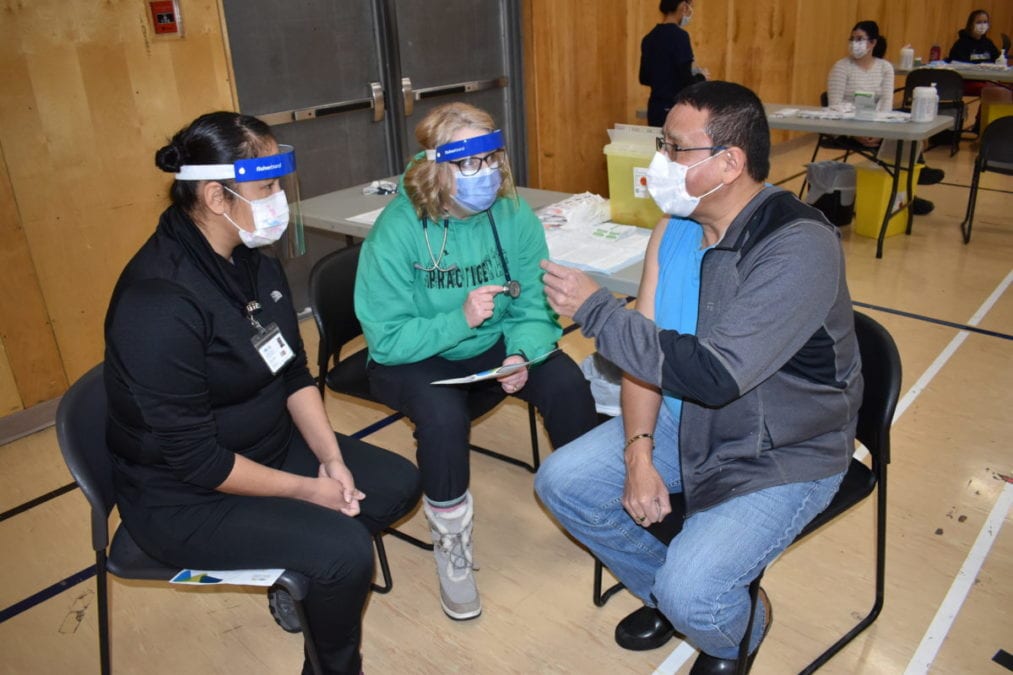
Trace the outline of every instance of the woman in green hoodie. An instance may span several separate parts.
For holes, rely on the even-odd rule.
[[[562,352],[553,352],[562,330],[544,295],[539,262],[549,257],[543,229],[533,211],[515,192],[500,132],[487,113],[464,103],[452,103],[433,109],[416,128],[416,139],[425,150],[416,155],[406,169],[398,194],[380,215],[361,249],[355,292],[355,307],[370,352],[369,375],[373,394],[385,404],[405,414],[414,424],[425,496],[424,507],[434,542],[443,611],[454,620],[472,619],[482,612],[472,569],[472,499],[469,490],[469,398],[515,396],[536,406],[542,415],[550,440],[556,448],[582,435],[598,421],[589,387],[576,364]],[[464,385],[436,385],[432,382],[547,357],[538,364],[500,377]]]

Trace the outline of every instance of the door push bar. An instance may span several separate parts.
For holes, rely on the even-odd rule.
[[[486,80],[479,80],[415,89],[413,87],[410,78],[406,77],[402,78],[401,89],[405,112],[405,116],[409,116],[413,113],[415,101],[434,97],[474,92],[498,88],[506,88],[509,81],[507,76],[501,76]]]
[[[325,104],[313,107],[256,115],[259,119],[272,126],[315,119],[324,116],[369,108],[373,109],[373,122],[378,122],[384,119],[386,106],[383,88],[379,82],[370,82],[370,93],[369,97]]]

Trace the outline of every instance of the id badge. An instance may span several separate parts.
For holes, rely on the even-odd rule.
[[[294,352],[285,340],[276,324],[272,323],[267,326],[250,340],[270,370],[272,374],[276,374],[284,365],[294,357]]]

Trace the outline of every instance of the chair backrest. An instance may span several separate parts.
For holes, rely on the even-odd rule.
[[[356,244],[329,254],[318,261],[312,268],[309,279],[309,297],[311,309],[320,334],[319,361],[321,379],[331,356],[336,357],[342,346],[363,332],[354,310],[354,287],[361,244]]]
[[[906,76],[903,98],[903,107],[910,108],[913,97],[914,88],[920,86],[931,86],[935,83],[941,104],[962,102],[964,85],[962,76],[954,70],[938,68],[920,68],[912,71]]]
[[[91,508],[92,532],[92,543],[95,551],[104,551],[109,543],[108,517],[115,503],[112,461],[106,441],[107,401],[103,375],[103,365],[99,364],[80,377],[63,396],[57,409],[55,426],[59,447],[70,472],[85,496]]]
[[[862,371],[864,382],[864,394],[858,418],[857,438],[868,450],[873,459],[875,469],[877,463],[888,464],[890,460],[890,430],[900,393],[902,370],[900,355],[894,340],[884,327],[865,314],[855,312],[855,326],[862,362]]]
[[[1001,163],[1007,165],[1013,165],[1013,115],[996,119],[985,128],[981,140],[979,158],[983,170],[998,170],[1003,173],[1008,173],[1012,166],[998,167],[990,167],[989,164]]]

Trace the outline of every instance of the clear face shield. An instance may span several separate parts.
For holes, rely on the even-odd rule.
[[[232,164],[202,165],[183,165],[175,176],[176,180],[233,180],[237,183],[245,183],[257,181],[276,181],[283,192],[288,206],[288,225],[284,232],[273,246],[274,251],[282,258],[292,258],[305,254],[305,241],[303,221],[301,214],[299,189],[294,150],[291,145],[280,145],[278,154],[238,160]]]

